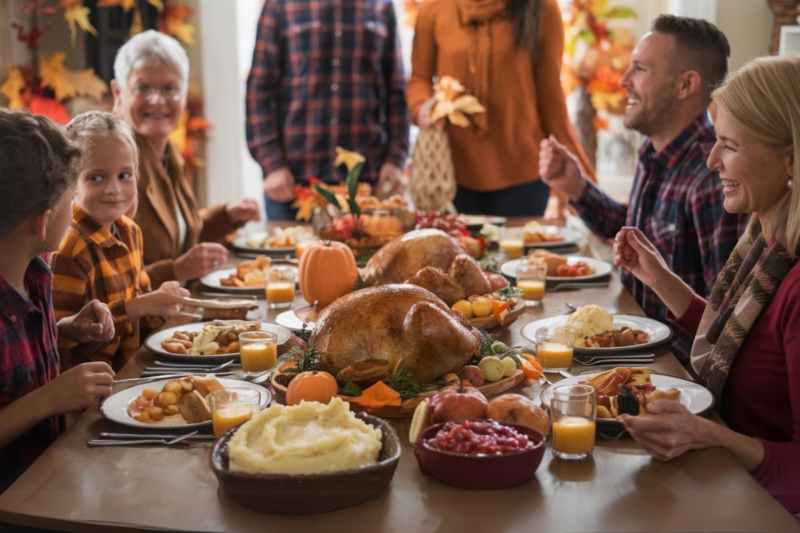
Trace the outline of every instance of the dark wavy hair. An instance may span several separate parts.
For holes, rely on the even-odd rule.
[[[531,61],[535,62],[538,57],[540,42],[540,16],[542,0],[510,0],[509,5],[512,16],[512,23],[514,42],[521,49],[526,51]]]
[[[0,108],[0,237],[6,236],[28,216],[39,214],[54,207],[65,192],[75,184],[79,170],[81,151],[67,139],[62,129],[48,118],[25,111],[11,111]]]

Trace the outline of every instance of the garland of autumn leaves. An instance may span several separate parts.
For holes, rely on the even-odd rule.
[[[16,7],[18,20],[30,21],[30,28],[19,22],[13,22],[11,26],[17,40],[26,45],[33,55],[33,64],[7,66],[8,77],[0,87],[0,92],[8,101],[8,109],[25,109],[48,117],[58,123],[66,124],[71,118],[64,103],[70,99],[83,96],[101,103],[108,92],[107,84],[96,75],[93,69],[73,70],[65,67],[66,53],[60,52],[40,56],[38,52],[41,39],[53,25],[53,18],[62,8],[64,21],[69,25],[72,46],[75,47],[78,31],[83,31],[95,36],[99,34],[90,21],[91,9],[83,5],[83,0],[58,0],[57,7],[52,0],[22,0]],[[170,138],[186,160],[186,176],[191,181],[197,169],[206,163],[197,155],[197,145],[204,140],[204,135],[211,125],[202,118],[202,100],[198,90],[190,89],[186,111]],[[195,45],[195,28],[187,22],[194,12],[184,5],[165,6],[164,0],[147,0],[160,14],[158,19],[159,31],[174,37],[187,46]],[[98,0],[97,8],[121,7],[125,13],[134,12],[130,35],[137,34],[144,30],[137,0]]]

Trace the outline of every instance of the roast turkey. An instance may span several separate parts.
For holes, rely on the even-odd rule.
[[[457,255],[467,253],[466,249],[455,239],[443,231],[434,229],[422,229],[412,231],[391,241],[374,254],[362,272],[362,277],[368,285],[381,285],[393,283],[402,283],[416,275],[423,267],[434,267],[446,273]]]
[[[341,298],[322,312],[315,326],[313,338],[325,366],[334,376],[351,375],[356,367],[361,374],[372,362],[377,367],[385,367],[390,374],[401,368],[408,368],[421,383],[431,383],[446,373],[458,371],[480,348],[480,333],[469,325],[461,314],[452,310],[434,294],[422,288],[405,284],[389,284],[359,290]]]

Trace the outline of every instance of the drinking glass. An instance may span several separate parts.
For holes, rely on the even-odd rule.
[[[277,335],[273,333],[264,331],[248,331],[239,334],[240,357],[243,371],[252,374],[259,374],[271,369],[276,364],[277,358]]]
[[[284,266],[275,266],[265,270],[266,296],[270,309],[291,307],[295,297],[295,287],[296,271],[292,268]]]
[[[547,327],[537,329],[535,334],[536,348],[536,353],[540,363],[543,367],[543,371],[556,373],[563,370],[570,370],[573,360],[575,332],[574,328],[562,327]]]
[[[295,236],[295,251],[297,260],[299,261],[304,252],[312,242],[319,240],[319,238],[312,233],[310,229],[305,229],[296,231]]]
[[[544,297],[546,290],[546,286],[547,266],[542,264],[529,264],[527,260],[524,258],[520,260],[517,270],[516,286],[523,291],[523,299],[526,300],[526,304],[534,305],[538,305]]]
[[[518,259],[522,258],[524,249],[523,228],[519,227],[505,227],[500,228],[498,244],[500,250],[505,250],[508,254],[510,259]]]
[[[586,384],[555,386],[550,405],[551,429],[551,446],[554,455],[562,459],[574,460],[587,458],[595,447],[596,411],[595,389]]]
[[[230,429],[244,422],[248,421],[259,408],[261,396],[257,390],[241,388],[229,388],[216,391],[208,395],[207,399],[212,413],[212,423],[215,436],[220,437]]]

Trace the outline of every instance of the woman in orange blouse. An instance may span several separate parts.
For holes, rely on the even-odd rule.
[[[549,189],[538,177],[539,141],[551,135],[578,154],[587,170],[591,168],[571,128],[559,78],[564,44],[564,30],[560,11],[556,0],[427,0],[420,5],[412,54],[412,74],[407,89],[407,102],[415,123],[422,128],[430,127],[434,77],[450,76],[460,81],[476,97],[488,112],[471,116],[472,127],[445,126],[450,142],[458,187],[455,205],[461,212],[516,216],[539,216],[543,214],[549,197]]]

